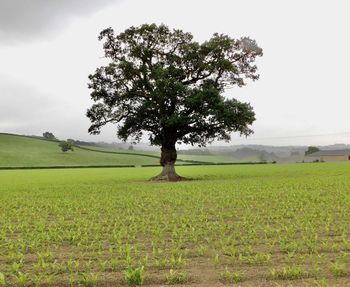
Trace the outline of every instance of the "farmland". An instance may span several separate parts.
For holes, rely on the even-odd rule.
[[[28,137],[21,136],[0,134],[0,166],[64,166],[87,165],[127,165],[131,163],[138,164],[156,164],[160,161],[155,157],[155,158],[133,155],[116,154],[95,152],[78,148],[75,148],[74,152],[63,153],[59,148],[57,142],[44,140]]]
[[[345,163],[329,164],[317,164],[178,167],[179,174],[194,180],[170,184],[148,182],[147,179],[159,172],[159,168],[150,168],[31,170],[0,171],[0,274],[5,286],[105,286],[126,286],[133,283],[132,275],[139,273],[147,286],[157,286],[182,284],[196,286],[348,286],[350,282],[350,239],[349,235],[350,217],[350,188],[349,165]]]
[[[24,136],[0,134],[0,167],[23,167],[52,166],[86,166],[91,165],[95,166],[108,165],[155,165],[159,164],[159,159],[160,153],[143,151],[132,151],[113,148],[87,147],[74,146],[74,152],[70,152],[64,153],[60,150],[56,141],[50,141]],[[191,161],[210,162],[214,163],[221,162],[233,162],[237,160],[229,157],[207,155],[209,156],[187,155],[178,155],[179,164],[192,163],[187,161]]]

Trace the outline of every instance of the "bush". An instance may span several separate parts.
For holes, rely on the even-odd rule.
[[[67,152],[69,150],[73,151],[73,147],[71,143],[62,141],[63,142],[60,142],[58,146],[60,147],[63,152]]]
[[[54,133],[48,132],[44,132],[43,135],[44,138],[50,140],[56,140],[56,137],[52,134]]]

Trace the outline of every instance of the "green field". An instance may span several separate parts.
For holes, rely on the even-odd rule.
[[[177,157],[179,161],[178,162],[179,164],[183,164],[187,163],[182,161],[186,161],[205,162],[214,163],[227,163],[240,162],[240,161],[234,158],[229,156],[211,155],[200,155],[182,154],[178,154]],[[104,147],[89,146],[85,148],[98,151],[115,152],[129,154],[142,154],[159,158],[160,156],[160,152],[152,151],[129,150],[125,149],[108,148]],[[257,161],[256,159],[252,159],[252,161]]]
[[[91,165],[95,166],[104,165],[155,165],[159,164],[159,157],[160,153],[155,152],[137,151],[131,151],[123,149],[92,147],[75,147],[73,152],[69,152],[63,153],[58,146],[57,142],[22,136],[2,134],[0,134],[0,167],[27,167],[50,166],[86,166]],[[229,157],[215,156],[179,155],[178,158],[178,164],[184,164],[191,163],[186,161],[195,161],[216,163],[221,162],[225,163],[230,162],[234,162],[234,159]]]
[[[133,164],[137,165],[146,164],[156,164],[160,161],[156,158],[134,155],[129,155],[95,152],[77,148],[72,152],[63,153],[59,148],[57,142],[42,140],[28,137],[9,135],[0,135],[0,166],[63,166],[86,165],[128,165]]]
[[[350,286],[350,233],[350,165],[346,163],[314,164],[183,167],[177,169],[179,174],[195,180],[175,183],[154,183],[146,180],[159,172],[159,168],[27,170],[0,171],[0,271],[6,282],[4,286],[91,286],[128,286],[125,271],[130,266],[129,274],[138,267],[144,266],[144,285],[151,286],[175,285],[180,283],[193,286]]]

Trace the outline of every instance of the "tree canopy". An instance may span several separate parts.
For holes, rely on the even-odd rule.
[[[152,145],[160,146],[162,151],[161,162],[163,166],[168,164],[173,165],[176,160],[175,143],[181,143],[204,146],[216,139],[230,141],[232,131],[247,136],[253,132],[250,126],[255,121],[255,114],[250,104],[241,102],[233,98],[225,98],[223,92],[228,88],[235,86],[243,87],[248,79],[257,80],[259,77],[255,63],[256,57],[262,56],[262,50],[253,39],[247,38],[233,39],[227,35],[215,33],[209,40],[201,43],[194,40],[192,34],[175,29],[171,30],[166,25],[146,24],[137,27],[131,27],[116,36],[112,28],[104,29],[99,36],[99,40],[104,41],[103,45],[105,57],[110,60],[109,64],[97,68],[94,74],[89,75],[89,87],[92,91],[90,96],[95,103],[86,113],[92,123],[88,131],[93,134],[99,134],[101,127],[109,123],[118,124],[117,134],[122,140],[132,139],[138,142],[146,131]]]
[[[64,141],[62,141],[57,145],[61,148],[62,152],[66,152],[70,150],[73,151],[74,149],[73,150],[73,145],[71,143]]]
[[[309,146],[307,150],[305,152],[305,156],[309,155],[316,152],[320,151],[321,150],[317,147],[313,146]]]
[[[44,132],[43,135],[43,137],[46,139],[52,140],[56,140],[56,138],[53,133],[46,131],[48,132]]]

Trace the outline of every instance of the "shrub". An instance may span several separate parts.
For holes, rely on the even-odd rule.
[[[63,141],[59,143],[59,146],[63,152],[67,152],[69,150],[73,151],[73,147],[71,143],[65,142]]]

